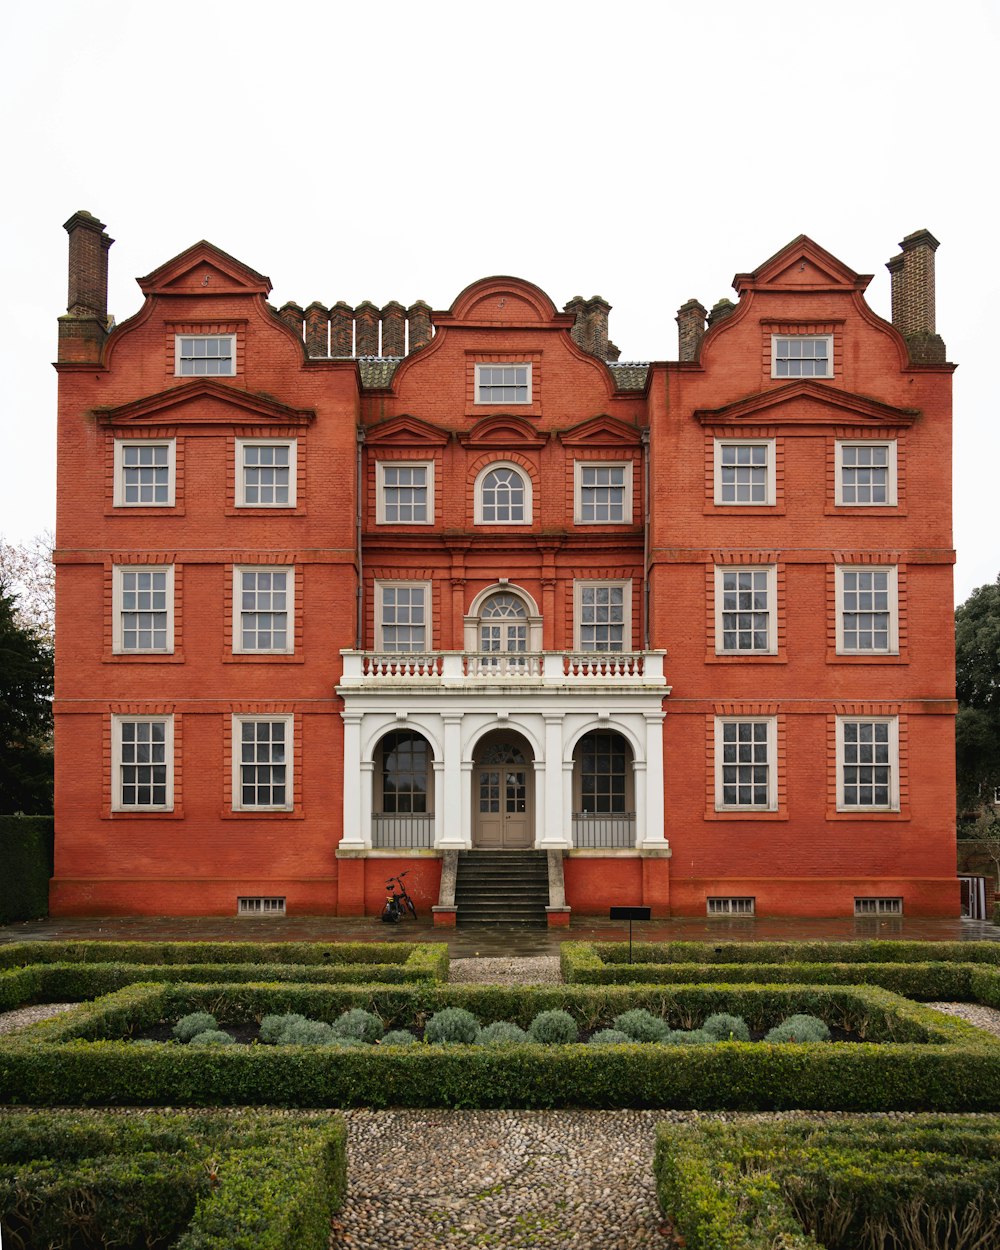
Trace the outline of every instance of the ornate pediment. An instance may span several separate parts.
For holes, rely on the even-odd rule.
[[[137,280],[144,295],[205,295],[259,294],[265,296],[272,290],[270,280],[210,243],[202,239],[143,278]]]
[[[641,441],[643,431],[639,426],[627,423],[605,414],[601,414],[562,431],[558,435],[561,442],[567,446],[608,447],[636,447]]]
[[[509,414],[497,414],[479,421],[469,431],[460,433],[458,437],[460,442],[471,449],[505,448],[510,449],[534,449],[542,447],[548,440],[548,434],[540,432],[524,419]]]
[[[448,442],[450,435],[448,431],[411,415],[403,414],[366,427],[365,432],[365,442],[370,445],[410,447],[433,446],[443,446]]]
[[[919,410],[899,408],[813,380],[800,380],[752,395],[719,408],[696,410],[693,415],[704,426],[737,425],[741,423],[795,426],[806,425],[841,425],[910,426],[920,414]]]
[[[734,277],[733,286],[738,291],[763,289],[776,290],[818,290],[847,289],[865,291],[871,280],[871,275],[859,275],[805,235],[800,235],[751,273],[738,274]]]
[[[269,396],[251,392],[211,379],[199,379],[117,407],[96,409],[95,414],[102,423],[109,425],[204,425],[263,424],[272,423],[279,426],[305,425],[316,419],[314,410],[292,408]]]

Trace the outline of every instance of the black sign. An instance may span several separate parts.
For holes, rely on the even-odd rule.
[[[651,908],[638,906],[620,906],[610,908],[609,918],[613,920],[651,920]]]

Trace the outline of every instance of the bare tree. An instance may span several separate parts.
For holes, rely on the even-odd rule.
[[[0,584],[16,598],[14,617],[18,624],[51,645],[54,637],[55,611],[55,582],[52,558],[54,537],[51,531],[47,530],[30,540],[18,543],[9,541],[0,536]]]

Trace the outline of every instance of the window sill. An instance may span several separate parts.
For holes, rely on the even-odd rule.
[[[770,653],[744,652],[740,653],[717,653],[713,651],[705,653],[705,664],[737,664],[741,665],[752,664],[763,664],[768,665],[788,663],[786,652]]]
[[[772,504],[749,505],[745,504],[729,504],[709,502],[704,507],[703,514],[707,516],[713,515],[730,517],[735,516],[783,516],[787,513],[784,505]]]
[[[827,652],[827,663],[840,665],[847,664],[871,665],[875,664],[890,665],[904,665],[909,663],[908,654],[904,652],[898,653],[847,653]]]
[[[221,662],[228,664],[247,664],[252,665],[268,663],[285,664],[303,664],[305,660],[302,654],[277,652],[271,653],[239,653],[225,652],[221,658]]]
[[[132,809],[105,809],[102,813],[102,819],[114,821],[129,820],[150,820],[157,821],[162,820],[177,821],[186,819],[183,807],[177,806],[169,811],[155,811],[138,808]]]
[[[104,512],[105,517],[143,517],[184,516],[186,512],[184,505],[150,505],[143,504],[137,505],[119,504],[105,507]]]
[[[109,664],[183,664],[186,658],[181,650],[167,653],[154,653],[140,652],[136,653],[124,652],[106,652],[101,662]]]
[[[304,820],[304,812],[299,809],[278,810],[274,809],[245,809],[239,810],[223,809],[220,814],[220,818],[224,820],[246,821],[261,820],[265,821],[286,820]]]
[[[826,817],[827,822],[860,821],[871,821],[908,822],[911,818],[909,809],[892,810],[881,808],[860,809],[841,810],[828,810]]]
[[[738,809],[711,809],[705,811],[705,821],[785,821],[789,819],[787,811],[781,810],[774,811]]]

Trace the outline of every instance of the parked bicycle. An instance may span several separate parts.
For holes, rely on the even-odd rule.
[[[386,898],[381,918],[383,923],[394,924],[405,918],[408,912],[410,918],[415,919],[417,914],[414,903],[408,894],[402,879],[408,872],[404,872],[397,876],[389,878],[386,883]]]

